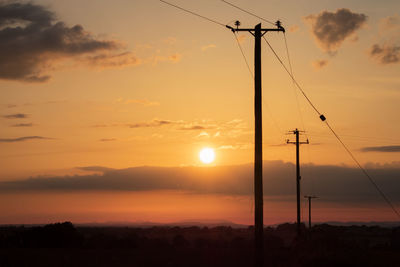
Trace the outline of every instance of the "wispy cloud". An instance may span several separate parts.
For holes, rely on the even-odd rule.
[[[389,64],[398,63],[400,62],[400,45],[388,44],[381,45],[377,44],[374,44],[370,49],[368,52],[370,57],[379,63],[385,65]]]
[[[33,127],[33,123],[21,123],[17,124],[11,125],[11,127]]]
[[[380,20],[379,27],[379,40],[374,44],[370,48],[367,52],[370,58],[379,64],[384,65],[395,64],[400,62],[400,15],[395,15],[386,17]]]
[[[199,125],[192,125],[188,124],[190,125],[186,125],[180,128],[180,130],[202,130],[209,129],[205,126]]]
[[[95,55],[90,55],[79,60],[85,63],[92,67],[104,69],[105,68],[120,68],[130,66],[134,66],[142,64],[142,60],[136,57],[133,53],[128,51],[116,54],[109,51],[105,51]]]
[[[130,124],[128,124],[126,125],[130,128],[141,128],[156,127],[160,127],[166,125],[170,125],[175,124],[178,122],[167,120],[163,120],[155,119],[149,122],[142,122]]]
[[[202,51],[205,51],[216,47],[216,45],[214,44],[211,44],[203,46],[201,48]]]
[[[311,31],[317,43],[322,50],[331,54],[331,55],[335,54],[345,40],[356,33],[356,31],[366,24],[367,18],[366,14],[352,12],[350,9],[342,8],[334,12],[324,11],[318,14],[310,15],[304,18],[305,22],[311,26]]]
[[[313,67],[317,70],[319,70],[325,67],[326,67],[329,62],[328,60],[316,60],[312,62]]]
[[[10,119],[22,119],[29,118],[29,116],[30,115],[21,113],[18,113],[14,114],[4,115],[3,118]]]
[[[150,60],[153,64],[154,65],[156,65],[161,62],[170,62],[175,63],[179,62],[182,58],[183,57],[182,54],[178,53],[172,53],[174,54],[166,55],[157,55],[153,56]]]
[[[223,145],[218,147],[217,150],[238,150],[249,149],[253,146],[252,145],[251,143],[236,143],[238,144],[230,145]]]
[[[120,98],[114,101],[115,104],[136,104],[146,106],[159,106],[160,104],[159,102],[155,101],[150,101],[146,99],[126,99]]]
[[[66,103],[69,101],[65,100],[48,100],[50,101],[38,102],[35,103],[29,102],[21,104],[6,104],[5,106],[8,108],[27,107],[25,106],[45,105],[58,104]]]
[[[179,120],[159,119],[157,118],[152,120],[132,123],[110,123],[98,124],[91,126],[95,128],[120,127],[126,127],[134,129],[145,128],[151,128],[168,127],[168,130],[187,132],[196,132],[195,138],[203,137],[218,138],[222,136],[230,138],[235,138],[243,134],[248,127],[242,120],[236,119],[230,121],[224,122],[208,120],[199,120],[189,121]]]
[[[389,146],[384,146],[368,147],[364,147],[360,150],[363,152],[400,152],[400,145],[393,145]]]
[[[52,140],[53,138],[44,137],[40,136],[24,136],[26,137],[12,138],[0,138],[0,142],[3,143],[7,143],[22,142],[32,140]]]
[[[115,141],[118,139],[112,138],[105,138],[98,140],[102,142],[108,142]]]
[[[386,17],[381,19],[379,23],[379,29],[381,34],[385,32],[391,31],[395,31],[392,33],[396,35],[400,34],[398,31],[400,28],[400,17],[398,14],[394,14],[396,15]]]

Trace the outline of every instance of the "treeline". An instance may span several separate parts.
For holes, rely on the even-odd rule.
[[[71,222],[65,222],[35,227],[0,227],[0,266],[55,266],[53,261],[58,261],[57,266],[226,266],[251,266],[253,259],[253,227],[238,229],[224,226],[211,228],[205,227],[158,227],[142,228],[120,227],[75,227]],[[390,228],[359,226],[333,226],[325,224],[315,225],[310,231],[302,225],[302,234],[297,236],[295,224],[283,224],[273,228],[269,227],[264,230],[265,258],[273,266],[396,266],[400,260],[400,227]]]

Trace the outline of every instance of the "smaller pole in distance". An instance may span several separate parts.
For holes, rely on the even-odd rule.
[[[311,231],[312,224],[311,217],[311,200],[318,197],[316,196],[311,196],[307,195],[303,197],[308,199],[309,209],[309,230]]]
[[[294,134],[296,138],[296,141],[294,142],[287,140],[287,144],[295,144],[296,146],[296,188],[297,218],[297,232],[298,236],[300,236],[301,230],[301,226],[300,197],[300,191],[301,193],[300,186],[300,182],[301,178],[300,171],[300,144],[309,144],[308,138],[306,142],[300,142],[299,139],[300,132],[305,132],[303,131],[299,131],[296,127],[296,129],[290,132]]]

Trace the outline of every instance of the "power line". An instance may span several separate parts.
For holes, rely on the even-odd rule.
[[[306,130],[303,117],[301,110],[299,101],[296,89],[295,88],[295,84],[293,80],[292,81],[292,87],[295,95],[297,108],[299,113],[300,120],[304,131],[306,131]],[[290,54],[289,51],[288,44],[285,31],[284,33],[283,31],[284,39],[284,40],[288,62],[291,75],[294,77],[293,71]],[[308,136],[306,132],[305,133],[305,134],[308,139]]]
[[[398,217],[400,218],[400,213],[399,213],[391,202],[384,193],[375,182],[373,179],[362,166],[350,150],[330,125],[326,120],[325,122],[328,127],[345,149],[364,174],[379,193],[382,197],[387,203]]]
[[[309,138],[307,133],[301,108],[298,96],[298,93],[295,87],[295,83],[292,78],[292,86],[294,93],[296,101],[296,103],[302,127],[305,132],[304,133],[308,141]],[[293,71],[292,62],[289,51],[288,43],[286,35],[286,32],[283,32],[284,40],[288,62],[290,70],[291,75],[294,77]],[[305,177],[311,177],[311,191],[313,194],[314,190],[314,180],[312,175],[305,175]],[[309,146],[306,146],[306,156],[308,160],[309,163],[310,161],[310,150]],[[307,169],[305,173],[309,171]]]
[[[223,0],[220,0],[223,2],[239,10],[255,17],[259,19],[263,20],[263,21],[273,25],[275,25],[275,23],[268,20],[259,16],[244,9],[227,1]]]
[[[243,49],[237,36],[236,32],[234,32],[234,35],[237,42],[239,48],[244,60],[247,67],[252,78],[254,78],[254,75],[251,69],[247,59],[244,53]]]
[[[176,8],[180,10],[184,11],[188,13],[196,16],[208,21],[219,25],[225,27],[225,24],[219,22],[213,19],[211,19],[209,18],[194,12],[187,9],[183,8],[179,6],[168,2],[164,0],[159,0],[159,1]]]
[[[362,166],[350,150],[326,120],[325,116],[320,113],[313,104],[307,96],[303,90],[294,78],[275,51],[263,35],[264,39],[277,59],[281,64],[289,75],[293,80],[298,88],[313,108],[320,116],[321,119],[327,126],[336,138],[339,141],[346,151],[357,165],[363,173],[369,180],[374,187],[397,216],[400,218],[400,214],[396,209],[392,203],[385,194],[379,187],[368,173]]]
[[[274,54],[277,59],[281,64],[285,70],[289,75],[292,79],[296,86],[301,92],[306,99],[314,110],[319,114],[321,119],[322,119],[321,116],[323,116],[313,104],[309,98],[307,96],[304,91],[295,79],[283,62],[269,43],[263,35],[263,38]],[[324,116],[323,118],[325,118]]]

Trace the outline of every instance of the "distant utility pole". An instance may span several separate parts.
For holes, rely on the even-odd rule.
[[[303,197],[308,199],[309,209],[309,230],[311,230],[312,223],[311,220],[311,200],[315,198],[317,198],[317,196],[310,196],[307,195]]]
[[[300,235],[301,227],[300,229],[301,224],[300,209],[300,180],[301,178],[300,173],[300,169],[299,148],[300,144],[309,144],[308,138],[306,142],[299,142],[299,138],[300,132],[305,132],[303,131],[299,131],[296,127],[296,129],[290,132],[291,133],[295,134],[296,138],[296,141],[294,142],[289,141],[289,139],[287,140],[287,144],[295,144],[296,146],[296,182],[297,202],[297,234]]]
[[[255,37],[254,68],[254,80],[255,88],[254,103],[255,125],[255,143],[254,178],[255,216],[254,215],[255,225],[255,245],[256,249],[255,262],[255,266],[259,267],[263,267],[263,247],[264,243],[263,238],[263,176],[262,169],[263,165],[262,144],[262,85],[261,62],[261,38],[269,31],[285,32],[285,29],[281,25],[280,21],[276,22],[276,28],[266,29],[261,28],[261,23],[256,25],[254,29],[239,29],[240,21],[235,21],[236,28],[225,26],[234,32],[244,31],[249,32]]]

